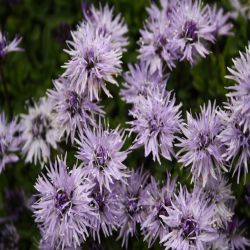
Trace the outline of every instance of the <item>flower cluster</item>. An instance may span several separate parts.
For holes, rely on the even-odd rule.
[[[203,5],[200,0],[185,0],[177,1],[171,0],[169,1],[161,0],[161,7],[158,7],[154,2],[148,9],[149,16],[144,27],[141,31],[140,47],[139,52],[140,53],[139,58],[143,61],[150,65],[151,73],[160,68],[163,62],[171,69],[175,66],[176,61],[188,60],[193,65],[197,60],[197,56],[205,57],[209,52],[207,45],[209,43],[215,43],[217,36],[224,35],[230,35],[232,26],[229,22],[229,14],[224,14],[222,9],[218,9],[215,5],[212,7],[208,5]]]
[[[131,106],[128,112],[131,118],[128,129],[124,129],[119,125],[114,128],[110,127],[101,104],[101,89],[109,98],[111,94],[106,85],[108,83],[118,85],[117,77],[122,71],[122,53],[126,51],[128,30],[121,14],[115,15],[114,8],[82,4],[84,19],[71,34],[71,40],[67,41],[69,60],[62,66],[65,70],[53,83],[52,88],[47,90],[47,95],[29,105],[27,113],[15,118],[9,124],[3,112],[0,116],[0,173],[9,165],[19,161],[19,151],[27,162],[44,166],[35,183],[36,194],[33,199],[32,206],[29,206],[21,189],[6,192],[6,211],[9,216],[0,222],[19,220],[24,207],[32,209],[41,237],[39,244],[39,249],[80,249],[89,236],[94,242],[91,249],[102,244],[102,237],[109,237],[115,232],[122,245],[129,249],[129,237],[137,237],[140,233],[150,249],[157,242],[166,249],[234,249],[245,249],[250,246],[243,224],[243,220],[238,218],[236,200],[229,181],[229,171],[233,169],[232,176],[237,172],[239,182],[242,171],[247,175],[250,155],[250,46],[234,60],[228,77],[237,83],[229,88],[228,100],[223,107],[216,106],[216,102],[204,104],[200,107],[200,114],[194,115],[188,111],[186,119],[182,119],[181,106],[173,91],[167,90],[168,73],[167,67],[171,70],[178,61],[187,60],[192,64],[196,62],[198,56],[204,57],[209,53],[208,45],[215,42],[220,35],[230,35],[232,26],[229,22],[230,15],[216,6],[203,5],[200,0],[160,0],[161,8],[154,3],[147,9],[149,16],[141,33],[139,56],[140,62],[128,66],[128,71],[123,75],[124,81],[120,94],[121,98]],[[144,147],[144,158],[152,155],[152,159],[160,164],[165,160],[176,161],[176,166],[189,172],[192,178],[185,178],[186,185],[179,183],[176,179],[183,180],[176,175],[179,170],[174,172],[165,170],[165,179],[159,181],[140,165],[135,169],[131,169],[126,159],[139,147]],[[0,249],[16,249],[20,238],[13,224],[8,224],[0,233]],[[11,43],[0,31],[0,60],[4,58],[8,52],[21,50],[17,47],[21,40],[16,38]],[[53,159],[54,151],[65,156]],[[12,206],[11,199],[18,203],[18,209]],[[128,144],[127,137],[131,137],[132,145]]]

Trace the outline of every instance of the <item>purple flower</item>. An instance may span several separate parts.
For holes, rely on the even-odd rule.
[[[106,86],[106,82],[117,84],[117,83],[114,77],[121,72],[121,51],[118,49],[113,47],[112,44],[111,36],[106,36],[95,29],[90,24],[82,22],[78,27],[76,31],[72,32],[73,41],[68,41],[69,49],[65,51],[70,55],[71,59],[64,65],[65,71],[63,76],[68,78],[73,88],[79,93],[85,93],[89,96],[91,100],[95,99],[99,99],[99,93],[102,88],[107,96],[112,97]]]
[[[84,1],[83,6],[83,12],[85,19],[89,24],[93,26],[93,28],[103,35],[108,37],[109,35],[111,38],[112,45],[116,48],[118,48],[123,51],[127,50],[125,48],[128,44],[128,40],[125,36],[128,31],[127,25],[125,24],[124,20],[121,15],[122,14],[119,14],[115,16],[114,13],[114,8],[110,8],[107,4],[103,8],[100,3],[98,10],[93,6],[95,5],[88,6]]]
[[[162,238],[165,233],[166,235],[169,231],[169,228],[163,221],[161,216],[166,216],[168,215],[166,207],[171,206],[171,201],[174,195],[176,183],[176,177],[172,181],[170,178],[170,174],[167,175],[164,186],[160,189],[159,183],[151,176],[151,181],[145,188],[142,192],[141,199],[141,205],[147,208],[147,213],[146,218],[141,224],[141,228],[144,235],[144,240],[148,241],[148,246],[151,247],[157,238]]]
[[[74,165],[73,169],[68,173],[66,162],[66,156],[64,160],[58,158],[54,164],[50,164],[50,168],[47,169],[47,176],[43,175],[38,178],[35,187],[38,192],[38,200],[33,205],[35,220],[40,225],[42,236],[42,241],[49,242],[52,249],[54,247],[63,249],[67,247],[75,248],[80,246],[81,242],[85,240],[88,235],[88,231],[87,227],[90,226],[89,221],[90,218],[95,215],[93,210],[89,204],[91,203],[90,193],[91,185],[84,177],[81,169]]]
[[[11,41],[8,40],[7,35],[8,34],[4,33],[0,30],[0,61],[4,59],[8,53],[18,51],[22,51],[22,49],[18,47],[22,39],[22,38],[17,36]]]
[[[88,125],[95,126],[94,114],[98,114],[100,115],[104,113],[101,108],[96,104],[90,101],[89,97],[84,94],[79,93],[72,88],[66,78],[60,78],[54,81],[54,85],[55,89],[47,91],[50,99],[51,99],[55,110],[54,116],[58,124],[58,128],[60,132],[60,138],[66,133],[66,141],[70,135],[72,144],[74,141],[75,135],[78,130]]]
[[[17,123],[17,118],[13,119],[9,124],[7,121],[5,115],[5,113],[0,113],[0,173],[4,170],[6,166],[16,162],[20,159],[17,155],[18,150],[20,149],[20,145],[21,141],[19,134],[19,126]]]
[[[97,217],[93,217],[91,224],[94,228],[90,228],[94,241],[97,237],[99,244],[100,242],[100,232],[104,232],[103,233],[105,237],[112,235],[112,230],[117,229],[118,227],[118,219],[120,214],[119,209],[120,205],[119,207],[120,202],[117,198],[115,192],[109,192],[104,186],[101,190],[99,184],[97,180],[93,180],[93,186],[90,193],[90,197],[92,198],[91,204],[90,204],[95,210],[98,216]],[[112,187],[111,185],[111,189],[112,191]]]
[[[223,124],[224,128],[218,136],[219,139],[224,146],[226,151],[222,155],[226,161],[230,163],[232,169],[234,167],[233,176],[237,171],[237,181],[239,184],[240,175],[243,170],[245,179],[248,172],[248,161],[250,157],[250,153],[249,149],[250,145],[250,130],[245,131],[244,125],[241,125],[242,117],[238,112],[235,112],[233,99],[232,98],[231,103],[227,103],[225,107],[225,111],[221,110],[219,114]]]
[[[209,7],[209,8],[211,23],[215,23],[215,29],[214,34],[216,38],[219,36],[224,35],[228,36],[233,34],[231,31],[232,27],[233,27],[232,23],[229,22],[230,17],[230,13],[228,13],[224,14],[224,12],[222,8],[220,8],[218,9],[216,4],[215,4],[211,7]]]
[[[140,96],[137,103],[134,106],[133,110],[130,110],[129,114],[133,116],[134,120],[130,122],[131,126],[130,132],[133,132],[137,134],[136,138],[134,142],[134,147],[139,147],[144,145],[145,151],[145,157],[152,153],[153,155],[153,160],[157,159],[160,164],[160,154],[165,158],[169,160],[174,156],[173,146],[173,142],[175,138],[175,133],[179,131],[179,127],[181,120],[181,114],[180,110],[181,104],[175,106],[175,96],[171,96],[171,92],[162,92],[158,91],[154,91],[151,95],[146,97]]]
[[[6,224],[0,232],[0,249],[11,250],[18,250],[19,248],[19,243],[20,237],[14,225],[12,224]]]
[[[250,245],[250,240],[245,237],[244,235],[246,231],[244,228],[242,230],[242,226],[244,222],[243,220],[239,220],[238,216],[234,215],[231,221],[229,221],[223,230],[221,230],[219,237],[214,243],[213,245],[213,249],[218,250],[223,249],[242,250],[246,250]]]
[[[221,170],[227,171],[224,160],[222,156],[224,152],[223,146],[217,136],[221,132],[223,128],[220,119],[216,113],[217,109],[214,102],[213,106],[209,101],[207,106],[201,107],[201,113],[194,118],[193,118],[191,114],[187,112],[187,122],[182,127],[182,132],[184,136],[178,138],[179,142],[177,146],[181,148],[178,153],[179,161],[185,167],[191,166],[192,180],[197,180],[201,178],[204,187],[210,177],[217,179],[217,175],[221,172]]]
[[[121,151],[124,143],[124,134],[118,127],[115,129],[103,128],[100,120],[98,127],[92,129],[88,127],[80,134],[80,139],[75,139],[78,145],[78,149],[77,158],[82,161],[81,167],[83,167],[82,172],[87,176],[92,176],[96,179],[99,184],[101,191],[102,187],[106,187],[110,192],[110,185],[114,183],[115,180],[120,181],[126,181],[124,180],[128,175],[126,172],[127,167],[122,163],[127,157],[128,151]]]
[[[129,71],[124,74],[124,77],[125,83],[123,84],[124,88],[120,91],[120,95],[121,95],[123,100],[124,100],[128,103],[133,103],[137,102],[139,96],[142,96],[147,97],[152,92],[158,88],[162,90],[164,90],[167,82],[167,78],[168,78],[165,74],[163,77],[161,71],[156,70],[153,74],[150,71],[149,65],[141,62],[140,64],[130,65],[128,65]]]
[[[250,78],[249,74],[250,66],[250,44],[246,49],[246,50],[245,54],[240,52],[240,57],[237,58],[233,60],[234,64],[232,68],[228,68],[229,72],[232,74],[226,77],[235,81],[236,81],[236,85],[232,86],[228,88],[230,91],[227,95],[228,97],[233,98],[232,102],[233,102],[234,109],[233,107],[234,113],[238,112],[241,117],[239,125],[244,127],[244,131],[248,130],[250,126],[250,104],[249,106],[250,98]]]
[[[214,42],[215,39],[214,34],[216,26],[215,24],[211,22],[209,10],[208,5],[202,6],[201,1],[197,0],[186,0],[184,1],[180,1],[177,8],[173,9],[171,17],[173,21],[171,23],[171,28],[174,35],[174,43],[180,51],[181,56],[180,60],[188,60],[192,64],[194,63],[197,56],[198,55],[205,57],[209,52],[206,47],[206,42]]]
[[[22,133],[22,137],[24,144],[22,148],[22,152],[26,157],[25,162],[33,162],[37,165],[37,161],[43,165],[45,163],[50,159],[50,154],[51,148],[57,149],[57,144],[59,140],[59,135],[55,120],[53,118],[53,106],[51,100],[44,98],[40,98],[38,102],[34,104],[34,107],[29,107],[28,114],[21,115],[22,118],[20,126],[20,129]]]
[[[115,184],[113,192],[116,192],[117,198],[120,202],[120,213],[119,222],[121,227],[119,232],[118,239],[122,239],[122,245],[128,247],[128,240],[130,236],[132,237],[137,235],[137,231],[136,226],[144,221],[146,214],[146,207],[141,204],[141,194],[145,186],[149,176],[149,172],[144,172],[142,167],[135,170],[137,171],[132,171],[130,176],[127,180],[127,184],[120,182]]]
[[[171,228],[170,232],[164,235],[161,240],[165,247],[165,249],[174,249],[178,250],[187,249],[193,249],[202,250],[207,248],[205,247],[218,237],[217,231],[213,227],[214,219],[213,221],[215,210],[213,205],[208,205],[201,192],[189,193],[186,188],[180,187],[179,194],[175,196],[172,206],[166,208],[168,215],[166,216],[161,216],[164,223]]]
[[[164,12],[159,9],[155,4],[152,4],[151,8],[148,8],[149,17],[145,25],[144,24],[144,29],[140,30],[141,36],[139,43],[140,47],[139,52],[139,58],[144,62],[150,66],[151,74],[157,70],[161,70],[162,66],[162,62],[166,62],[167,66],[171,69],[175,66],[175,62],[179,57],[178,52],[175,47],[173,43],[173,34],[171,28],[171,21],[168,12]],[[165,1],[166,3],[165,9],[172,7],[174,1]]]
[[[219,175],[216,180],[213,178],[209,178],[208,181],[201,191],[202,192],[204,193],[205,197],[209,204],[214,204],[215,208],[215,219],[214,217],[216,227],[221,228],[223,228],[231,219],[233,215],[233,211],[230,205],[234,200],[235,198],[233,195],[231,188],[231,184],[228,184],[228,181],[221,175]],[[195,187],[194,190],[200,192],[200,187],[202,187],[202,182],[201,184]]]

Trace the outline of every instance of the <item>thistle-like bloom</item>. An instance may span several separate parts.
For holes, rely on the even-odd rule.
[[[141,224],[141,228],[144,235],[144,240],[148,241],[148,246],[151,247],[155,241],[159,238],[161,239],[165,234],[169,233],[169,228],[163,221],[161,216],[168,216],[166,208],[167,207],[171,206],[171,200],[173,199],[175,190],[176,182],[176,177],[172,181],[170,178],[170,174],[167,175],[164,186],[160,189],[159,183],[151,176],[151,183],[148,184],[142,192],[141,199],[141,205],[147,208],[147,213],[146,218]]]
[[[207,106],[201,107],[201,113],[194,118],[191,114],[187,112],[187,121],[182,128],[182,132],[184,136],[178,138],[179,142],[177,146],[181,148],[177,155],[179,156],[179,161],[185,167],[191,166],[192,180],[195,181],[201,177],[203,185],[204,187],[210,177],[216,179],[218,174],[222,170],[226,171],[224,159],[222,155],[224,151],[222,144],[216,136],[222,131],[223,127],[219,118],[216,113],[217,109],[214,102],[213,106],[209,101]]]
[[[0,231],[0,249],[5,250],[18,250],[19,248],[18,244],[19,244],[20,237],[14,225],[12,224],[6,224]]]
[[[144,63],[141,62],[140,64],[130,65],[128,65],[129,71],[124,74],[124,81],[125,79],[124,88],[120,91],[120,95],[121,95],[123,100],[124,100],[128,103],[136,103],[138,99],[139,96],[144,96],[145,98],[157,89],[157,88],[163,91],[164,91],[167,81],[167,75],[163,76],[161,70],[159,71],[157,70],[153,73],[150,72],[150,69],[148,64]]]
[[[227,249],[234,250],[246,250],[250,245],[250,240],[243,235],[246,233],[246,229],[241,227],[243,226],[244,221],[242,220],[240,221],[237,215],[232,216],[232,220],[228,222],[224,229],[220,231],[220,234],[218,239],[214,242],[213,247],[212,249],[217,250],[222,250],[220,249],[227,250]]]
[[[89,197],[92,186],[84,177],[81,169],[75,165],[72,170],[68,173],[66,162],[66,156],[64,160],[58,158],[54,164],[50,164],[47,175],[43,175],[38,178],[34,188],[39,192],[38,196],[39,198],[33,205],[35,220],[40,226],[43,238],[42,239],[43,242],[49,242],[51,248],[62,249],[69,247],[74,249],[80,245],[85,240],[88,235],[89,219],[95,215],[93,210],[90,205],[93,200]]]
[[[226,111],[221,110],[219,114],[221,119],[224,126],[223,130],[222,130],[218,136],[219,139],[224,146],[225,147],[225,151],[222,156],[226,161],[230,163],[231,167],[233,170],[233,176],[237,171],[237,182],[239,183],[241,172],[244,172],[244,176],[245,180],[248,172],[248,162],[250,158],[250,153],[249,149],[250,145],[250,131],[248,128],[245,132],[245,126],[240,124],[243,119],[239,112],[235,112],[235,106],[232,98],[231,103],[227,103],[225,107]]]
[[[41,98],[38,102],[34,104],[34,107],[29,107],[28,114],[21,115],[22,119],[21,122],[20,129],[22,133],[22,139],[24,143],[22,148],[22,152],[26,157],[25,162],[33,162],[37,165],[37,161],[42,164],[46,162],[50,159],[50,154],[51,148],[57,149],[57,143],[59,139],[58,132],[55,121],[52,115],[53,106],[51,100],[45,98]]]
[[[124,143],[124,133],[118,127],[115,129],[103,128],[100,120],[98,127],[93,129],[88,127],[84,130],[84,133],[80,133],[80,139],[75,139],[78,145],[78,149],[77,158],[82,161],[81,167],[83,167],[82,171],[85,176],[91,176],[96,179],[99,184],[101,191],[102,187],[106,187],[110,192],[110,184],[113,184],[115,180],[120,181],[124,181],[124,178],[128,177],[128,174],[126,172],[127,167],[122,163],[127,157],[128,151],[121,151]]]
[[[206,249],[207,244],[211,243],[213,241],[218,237],[218,233],[213,227],[215,210],[213,205],[208,205],[201,192],[189,193],[186,188],[180,187],[179,195],[175,195],[175,199],[171,206],[166,208],[168,215],[166,216],[161,216],[164,223],[171,228],[171,231],[162,237],[161,241],[164,245],[166,249],[174,249],[178,250],[189,249],[194,249],[201,250]]]
[[[226,77],[235,81],[236,81],[236,85],[227,88],[231,91],[226,95],[230,97],[230,98],[234,98],[234,100],[232,100],[234,108],[233,107],[234,113],[238,112],[242,119],[238,121],[240,126],[244,125],[244,131],[249,130],[250,124],[250,83],[249,73],[248,73],[250,69],[250,46],[249,44],[244,53],[240,52],[240,57],[233,59],[233,67],[228,69],[230,72],[232,74]]]
[[[17,118],[13,119],[9,124],[7,121],[5,115],[5,113],[0,113],[0,173],[2,172],[7,165],[17,162],[19,158],[17,155],[17,151],[20,149],[20,144],[21,140],[19,135],[18,137],[19,131],[19,127],[17,123]]]
[[[114,8],[110,8],[107,4],[103,8],[100,3],[98,10],[94,6],[94,5],[89,6],[84,2],[82,6],[83,8],[83,13],[85,18],[88,23],[94,27],[97,31],[105,36],[111,36],[111,41],[113,45],[114,46],[124,51],[125,51],[125,48],[128,44],[128,40],[126,36],[125,36],[128,31],[127,25],[125,23],[120,13],[119,14],[115,16],[114,13]]]
[[[104,113],[99,106],[93,102],[90,101],[89,97],[83,94],[76,92],[65,78],[60,78],[54,81],[54,85],[55,89],[49,91],[48,93],[49,97],[52,101],[55,111],[54,117],[55,117],[60,134],[60,138],[66,133],[66,141],[70,135],[72,144],[73,143],[77,131],[88,125],[95,126],[95,122],[94,115],[96,114],[100,115]]]
[[[121,50],[112,46],[111,36],[106,36],[102,33],[101,33],[88,23],[83,23],[77,27],[76,31],[72,32],[73,41],[68,41],[69,49],[65,51],[70,55],[71,59],[64,65],[66,69],[63,75],[68,78],[73,88],[79,93],[85,93],[89,96],[91,100],[95,99],[99,99],[99,93],[102,88],[108,97],[112,96],[106,87],[106,82],[117,84],[117,83],[114,77],[121,72]]]
[[[181,120],[181,114],[180,110],[181,104],[175,106],[175,96],[171,96],[171,92],[166,92],[154,91],[154,93],[146,98],[142,96],[140,98],[134,107],[129,113],[133,116],[134,120],[130,122],[131,126],[130,132],[138,133],[134,142],[134,147],[144,146],[145,152],[145,156],[148,156],[151,152],[153,156],[153,160],[157,159],[160,164],[160,155],[169,160],[174,156],[173,146],[173,142],[175,138],[175,133],[179,131],[179,128]]]
[[[215,4],[211,7],[209,7],[209,8],[211,23],[215,23],[215,29],[214,34],[216,38],[219,36],[224,35],[226,36],[234,34],[231,31],[232,27],[233,27],[232,23],[229,22],[230,17],[230,13],[224,13],[223,9],[221,8],[218,9],[216,4]]]
[[[223,228],[231,219],[233,215],[233,211],[230,205],[234,200],[235,198],[233,195],[231,188],[231,184],[228,184],[228,182],[224,177],[220,175],[216,180],[213,178],[209,178],[207,183],[206,186],[201,190],[203,191],[205,195],[205,199],[207,200],[209,204],[214,204],[215,208],[216,211],[214,220],[217,228]],[[194,192],[198,190],[198,193],[200,190],[199,185],[194,188]],[[202,187],[202,182],[200,186]]]
[[[0,30],[0,61],[4,59],[8,53],[18,51],[22,51],[22,49],[18,47],[22,39],[21,37],[17,36],[11,41],[8,40],[7,35],[8,34],[4,33]]]
[[[111,235],[112,235],[112,230],[113,230],[117,229],[119,224],[118,221],[120,214],[119,207],[120,209],[120,202],[117,198],[116,191],[112,192],[114,191],[109,192],[104,186],[101,190],[99,184],[97,180],[93,180],[93,186],[90,193],[90,197],[92,198],[92,201],[90,205],[94,208],[96,213],[97,213],[97,217],[93,217],[91,223],[92,226],[91,231],[94,241],[97,237],[99,244],[100,242],[100,233],[102,232],[106,238],[107,237]],[[113,189],[111,186],[111,190]]]
[[[214,42],[215,39],[214,34],[216,28],[215,24],[211,22],[209,10],[208,6],[202,6],[201,0],[184,0],[186,1],[181,1],[177,8],[173,9],[172,16],[172,31],[174,35],[174,42],[180,51],[181,55],[180,60],[188,60],[192,64],[194,63],[197,56],[198,55],[205,57],[209,52],[206,46],[206,42]]]
[[[146,217],[146,207],[142,205],[141,200],[141,195],[149,176],[149,173],[143,171],[143,168],[140,168],[135,171],[133,170],[130,176],[127,180],[127,184],[121,182],[116,185],[113,191],[117,194],[117,198],[120,202],[120,213],[119,222],[121,227],[119,234],[118,239],[122,239],[122,245],[128,247],[128,243],[129,237],[137,236],[136,226],[144,221]]]
[[[175,1],[165,1],[164,9],[167,11],[162,11],[154,4],[152,4],[151,8],[148,8],[149,17],[144,27],[144,29],[140,30],[141,36],[139,43],[140,47],[139,52],[139,58],[147,64],[150,65],[151,74],[157,70],[161,70],[162,66],[162,62],[166,62],[167,66],[171,69],[175,66],[175,61],[180,57],[177,50],[173,43],[173,33],[171,29],[171,19],[170,17],[172,9],[174,9],[173,2]]]

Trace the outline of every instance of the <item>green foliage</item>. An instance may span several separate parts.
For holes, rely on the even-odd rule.
[[[20,0],[17,5],[10,6],[6,4],[7,0],[1,0],[0,5],[0,20],[1,30],[7,30],[11,39],[17,33],[24,37],[21,45],[25,51],[21,53],[10,54],[5,62],[1,66],[6,80],[9,97],[10,111],[4,98],[2,83],[0,87],[0,109],[7,111],[9,117],[14,114],[26,113],[27,109],[26,102],[33,98],[36,100],[45,94],[47,89],[52,87],[52,80],[58,77],[63,71],[61,67],[69,58],[63,50],[66,46],[57,42],[55,34],[57,27],[63,22],[69,24],[73,29],[82,17],[81,0],[46,0],[42,1],[28,0]],[[211,47],[211,54],[206,58],[201,60],[193,67],[186,63],[179,63],[170,76],[167,88],[175,91],[178,102],[182,102],[183,117],[186,111],[198,112],[201,104],[210,100],[216,100],[217,104],[221,104],[225,99],[226,87],[233,83],[224,78],[227,73],[227,66],[232,66],[232,58],[238,55],[238,51],[243,49],[247,44],[250,33],[249,22],[241,18],[234,22],[234,36],[219,39],[218,43]],[[123,57],[125,71],[128,63],[135,63],[137,59],[137,42],[140,36],[139,32],[147,15],[146,8],[149,4],[150,0],[109,0],[104,1],[115,7],[115,13],[121,12],[125,18],[129,28],[129,42],[128,51]],[[41,170],[39,166],[29,165],[22,161],[7,168],[0,176],[0,217],[6,217],[4,194],[4,190],[15,187],[23,188],[28,198],[35,193],[33,186],[37,177]],[[143,159],[143,149],[139,149],[128,157],[126,164],[131,168],[143,165],[155,176],[159,179],[163,179],[166,170],[170,171],[175,175],[179,175],[180,182],[188,184],[190,180],[188,173],[183,171],[176,162],[163,161],[161,166],[153,162],[151,158]],[[109,119],[110,126],[114,127],[121,123],[121,127],[127,128],[129,106],[119,99],[119,89],[115,86],[109,86],[114,97],[109,99],[103,95],[102,103]],[[30,211],[26,211],[15,224],[21,237],[20,244],[20,249],[37,249],[37,243],[39,239],[39,232],[34,222]],[[245,185],[235,185],[235,179],[232,179],[234,192],[238,199],[239,203],[237,211],[250,222],[250,211],[244,200]],[[121,249],[120,242],[115,241],[115,236],[103,240],[104,249]],[[128,249],[148,249],[143,240],[139,235],[139,242],[135,237],[130,241]],[[218,2],[227,10],[231,10],[228,0],[207,2],[211,3]],[[132,142],[132,138],[127,139],[126,147]],[[152,249],[163,249],[156,244]],[[88,250],[88,241],[83,248]],[[99,1],[88,1],[97,5]],[[119,77],[119,83],[123,83],[122,77]]]

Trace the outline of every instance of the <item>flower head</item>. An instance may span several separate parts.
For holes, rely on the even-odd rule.
[[[129,69],[129,71],[124,74],[124,81],[125,79],[124,87],[120,92],[120,94],[124,100],[128,103],[133,103],[137,102],[139,96],[143,96],[146,97],[156,90],[158,88],[162,90],[164,90],[166,85],[167,79],[167,75],[163,76],[161,72],[157,70],[153,73],[150,72],[150,70],[149,66],[145,63],[141,62],[140,64],[132,65],[128,65]]]
[[[92,198],[91,204],[90,205],[94,208],[96,213],[97,213],[97,217],[93,217],[92,221],[91,225],[92,223],[93,228],[91,228],[91,232],[94,239],[95,241],[96,237],[97,237],[99,244],[100,242],[100,232],[103,232],[104,236],[108,236],[112,235],[112,230],[116,229],[119,225],[118,220],[120,213],[119,211],[120,203],[115,192],[113,192],[113,186],[111,186],[111,192],[109,191],[104,187],[100,190],[100,185],[96,179],[92,180],[93,184],[90,194],[91,199]]]
[[[201,107],[201,114],[194,118],[191,114],[187,112],[187,123],[183,125],[182,130],[184,137],[178,137],[179,142],[177,146],[181,148],[177,155],[179,156],[179,162],[183,164],[186,167],[191,165],[192,180],[198,180],[201,176],[204,187],[210,177],[216,179],[218,174],[222,170],[226,171],[224,159],[222,155],[224,152],[223,146],[217,136],[221,132],[223,128],[220,119],[216,113],[217,107],[216,109],[215,102],[213,105],[209,102],[207,106]]]
[[[11,41],[8,40],[7,36],[8,35],[0,30],[0,61],[1,61],[5,58],[8,53],[16,51],[22,51],[22,49],[18,47],[18,46],[23,38],[17,36]]]
[[[45,98],[41,98],[38,102],[34,104],[34,107],[29,107],[28,114],[21,115],[22,118],[20,126],[22,137],[24,144],[22,148],[22,152],[26,157],[26,162],[34,162],[36,165],[38,160],[42,164],[46,162],[50,159],[50,154],[51,148],[57,149],[57,142],[59,141],[58,130],[55,123],[54,119],[52,117],[53,106],[51,100]]]
[[[144,145],[145,151],[145,156],[148,156],[151,152],[153,155],[153,160],[157,159],[159,163],[160,161],[159,154],[170,161],[174,154],[173,147],[173,142],[175,137],[175,133],[179,131],[179,127],[181,119],[180,116],[181,116],[180,111],[181,104],[175,106],[175,96],[171,96],[171,92],[166,92],[154,91],[150,96],[144,97],[142,95],[132,110],[129,111],[130,115],[133,116],[134,120],[130,122],[131,126],[130,131],[137,134],[136,138],[134,142],[134,147],[139,147]]]
[[[157,70],[161,70],[163,62],[166,62],[167,66],[171,69],[175,66],[175,61],[180,57],[176,48],[173,43],[173,34],[171,28],[171,22],[170,15],[176,4],[172,3],[176,1],[165,1],[164,9],[167,11],[161,10],[154,4],[152,4],[151,8],[148,8],[149,17],[145,25],[144,24],[144,29],[140,30],[141,36],[139,43],[140,47],[139,52],[139,58],[148,65],[150,66],[151,73],[153,73]]]
[[[33,205],[35,220],[40,225],[43,238],[42,241],[49,242],[52,249],[54,247],[63,249],[67,247],[75,248],[81,244],[81,242],[85,240],[88,235],[88,231],[87,227],[90,226],[89,219],[90,218],[95,215],[93,210],[90,205],[91,201],[90,194],[91,184],[85,179],[81,170],[75,165],[72,170],[68,173],[66,162],[66,156],[64,160],[58,158],[54,164],[50,164],[47,175],[43,175],[38,178],[35,187],[38,192],[38,196],[39,198]]]
[[[114,77],[121,72],[121,50],[112,46],[111,36],[106,36],[102,33],[98,32],[94,27],[87,23],[83,22],[78,27],[76,31],[72,32],[73,41],[68,41],[69,49],[65,51],[70,55],[71,59],[64,65],[66,69],[63,76],[68,78],[73,88],[79,93],[86,93],[91,99],[99,99],[99,93],[102,88],[107,96],[112,96],[106,87],[106,82],[117,84],[117,83]]]
[[[110,8],[107,4],[103,8],[100,4],[98,9],[94,7],[94,5],[89,6],[84,2],[82,6],[83,6],[83,13],[86,21],[96,29],[97,31],[105,36],[109,36],[111,37],[111,41],[114,47],[118,48],[124,51],[124,46],[125,48],[128,44],[128,40],[125,36],[128,31],[127,25],[125,24],[124,20],[121,15],[122,14],[119,14],[115,16],[114,13],[114,8]]]
[[[164,223],[171,228],[170,232],[164,235],[161,240],[165,247],[165,249],[174,249],[178,250],[187,249],[194,249],[201,250],[206,248],[206,246],[217,238],[217,231],[213,227],[214,220],[213,220],[215,211],[213,205],[208,205],[201,192],[197,192],[189,193],[186,188],[180,187],[180,191],[175,197],[174,201],[172,202],[172,206],[166,208],[168,215],[166,216],[161,216]]]
[[[240,221],[237,215],[234,215],[231,220],[227,223],[224,229],[220,230],[219,238],[213,243],[213,249],[218,250],[224,249],[226,250],[228,249],[237,250],[241,249],[244,250],[250,247],[250,240],[244,236],[245,232],[246,232],[245,228],[241,228],[244,222],[243,220]]]
[[[5,115],[5,113],[0,113],[0,173],[3,171],[6,166],[13,163],[18,161],[19,157],[17,156],[17,152],[19,151],[21,144],[21,139],[19,135],[19,126],[17,122],[17,118],[13,119],[9,124],[7,121]]]
[[[101,108],[95,103],[90,101],[89,97],[85,94],[79,93],[72,88],[66,78],[61,78],[54,81],[54,85],[55,89],[48,91],[49,97],[52,101],[55,111],[54,116],[57,123],[61,138],[66,133],[66,141],[70,135],[72,144],[73,143],[77,131],[88,125],[95,126],[95,122],[94,115],[97,114],[101,115],[103,112]]]
[[[234,64],[232,68],[228,68],[231,74],[226,77],[235,81],[236,81],[236,85],[232,86],[231,85],[228,89],[231,91],[226,95],[229,97],[234,99],[231,101],[234,107],[234,109],[233,107],[234,113],[239,113],[239,116],[241,116],[241,119],[239,120],[240,124],[244,126],[244,131],[245,131],[249,128],[250,124],[250,104],[249,106],[250,98],[250,76],[249,72],[250,68],[250,45],[249,45],[244,53],[240,53],[240,57],[237,58],[233,60],[233,64]]]
[[[163,221],[161,216],[166,216],[168,215],[166,207],[171,206],[171,201],[174,196],[175,189],[176,183],[176,177],[172,181],[170,178],[170,174],[167,175],[164,186],[161,188],[156,180],[151,176],[151,181],[145,188],[142,192],[141,199],[141,205],[147,208],[147,213],[146,218],[141,224],[141,228],[144,235],[144,239],[148,242],[149,247],[151,247],[157,238],[162,238],[165,233],[166,235],[169,231],[169,228]]]
[[[239,112],[235,111],[235,107],[233,103],[233,99],[225,105],[225,111],[221,110],[219,113],[223,126],[223,129],[218,136],[219,139],[224,146],[225,147],[225,151],[222,156],[229,163],[233,169],[233,176],[237,171],[237,181],[239,184],[240,175],[243,170],[245,179],[248,172],[248,161],[250,157],[249,146],[250,148],[250,130],[245,130],[245,126],[241,124],[242,120],[242,116]]]
[[[81,161],[83,167],[82,172],[87,176],[92,176],[96,179],[99,184],[100,188],[105,187],[110,191],[110,184],[113,184],[115,180],[119,181],[123,181],[128,175],[126,172],[126,166],[122,163],[127,157],[128,151],[121,151],[124,143],[124,134],[118,127],[115,129],[103,128],[100,120],[98,127],[93,129],[88,127],[80,135],[80,140],[76,139],[78,146],[78,152],[76,157]]]
[[[231,207],[231,203],[233,202],[235,198],[233,195],[231,188],[231,184],[228,184],[228,181],[221,175],[219,175],[216,180],[213,178],[209,178],[207,184],[206,182],[206,186],[202,188],[202,191],[204,193],[205,197],[209,204],[213,204],[215,207],[216,212],[214,220],[215,220],[216,227],[221,229],[222,228],[230,221],[233,215],[233,211]],[[200,184],[198,182],[198,187],[197,185],[194,189],[194,193],[196,191],[200,192],[200,186],[202,187],[202,183]]]
[[[204,58],[209,52],[206,46],[206,42],[214,42],[215,39],[214,34],[216,28],[215,24],[211,22],[209,10],[208,6],[202,6],[201,0],[186,0],[184,1],[180,1],[177,8],[173,9],[172,16],[172,20],[173,18],[171,29],[174,34],[174,43],[180,51],[181,55],[180,60],[187,60],[193,64],[198,54]]]
[[[130,236],[132,237],[137,234],[136,226],[141,223],[145,220],[146,212],[146,207],[141,204],[141,195],[149,176],[148,172],[144,172],[142,167],[135,171],[133,170],[130,176],[127,180],[127,184],[121,183],[117,183],[113,191],[116,192],[117,198],[120,202],[120,218],[119,216],[120,231],[117,239],[122,239],[122,246],[128,246],[128,240]]]

